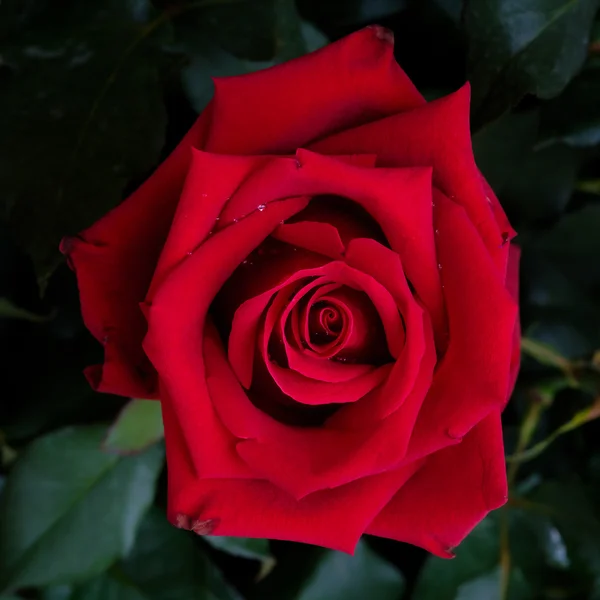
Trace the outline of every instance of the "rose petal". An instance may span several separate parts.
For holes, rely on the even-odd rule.
[[[344,252],[344,245],[336,228],[332,224],[306,221],[289,224],[283,224],[274,231],[272,235],[277,239],[297,247],[303,248],[329,257],[335,260],[341,259]]]
[[[214,525],[211,534],[217,535],[288,540],[317,545],[346,552],[351,554],[365,529],[371,520],[393,495],[414,473],[416,466],[409,466],[400,471],[367,477],[332,490],[323,490],[298,500],[266,481],[234,479],[196,479],[188,473],[184,483],[173,483],[173,492],[169,491],[169,505],[168,514],[170,521],[176,524],[180,515],[189,517],[191,522],[211,521]],[[243,498],[245,509],[240,511],[239,498]]]
[[[240,184],[248,175],[270,159],[266,157],[248,157],[212,154],[192,148],[190,164],[174,218],[156,268],[148,298],[151,302],[155,290],[170,270],[197,248],[217,226],[222,209]]]
[[[510,244],[509,250],[507,274],[506,279],[506,288],[513,299],[518,305],[519,299],[519,266],[521,250],[517,245]],[[510,373],[507,397],[507,402],[512,392],[516,382],[520,365],[521,347],[521,331],[519,315],[517,315],[514,331],[513,340],[513,350],[511,360]]]
[[[477,231],[462,208],[438,193],[436,197],[439,258],[449,321],[449,343],[447,351],[439,364],[430,390],[419,416],[409,450],[410,457],[421,457],[452,443],[456,443],[477,423],[493,410],[500,410],[504,405],[507,397],[514,330],[518,307],[505,288],[503,277],[494,267]]]
[[[158,371],[162,384],[184,433],[196,470],[201,474],[211,470],[211,452],[206,449],[201,441],[205,435],[204,430],[208,425],[203,419],[211,404],[204,374],[204,363],[202,339],[208,309],[215,295],[243,258],[275,229],[280,221],[299,211],[306,205],[306,201],[298,199],[279,202],[268,214],[257,212],[249,216],[235,226],[227,228],[205,241],[195,253],[170,273],[158,288],[152,303],[148,308],[148,333],[144,341],[144,348]]]
[[[515,234],[499,204],[489,196],[490,202],[486,201],[487,189],[473,159],[469,121],[470,88],[468,83],[456,92],[408,112],[399,114],[331,136],[310,146],[311,150],[327,154],[339,154],[342,148],[344,152],[372,152],[378,154],[378,165],[400,167],[433,166],[433,182],[451,199],[463,206],[483,237],[485,244],[497,267],[501,267],[501,253],[502,233],[507,232],[510,238]]]
[[[129,198],[75,238],[65,238],[61,244],[61,249],[77,276],[84,322],[96,339],[105,345],[105,364],[88,369],[88,377],[94,388],[99,391],[134,397],[153,398],[157,396],[156,374],[143,352],[141,343],[146,331],[146,323],[138,304],[144,300],[162,247],[167,236],[191,157],[190,148],[201,145],[210,121],[211,110],[209,106],[176,148],[145,183],[140,186]]]
[[[296,160],[286,158],[275,159],[251,175],[227,207],[231,214],[242,214],[256,204],[256,197],[262,197],[266,206],[279,199],[294,196],[332,195],[345,197],[354,201],[367,211],[382,228],[392,248],[400,254],[408,277],[431,316],[436,335],[444,330],[444,309],[437,264],[432,216],[431,173],[429,168],[393,169],[356,167],[331,156],[324,156],[304,150],[298,150]],[[328,202],[325,197],[319,199],[319,203]]]
[[[296,498],[301,498],[320,489],[337,487],[363,477],[379,473],[399,464],[403,457],[406,446],[405,440],[410,434],[412,423],[406,419],[401,410],[375,427],[368,427],[358,431],[344,431],[331,428],[326,424],[318,428],[306,428],[287,425],[279,422],[252,404],[244,392],[231,369],[217,334],[213,328],[208,327],[204,338],[207,379],[210,395],[220,419],[237,438],[248,440],[243,444],[238,444],[238,452],[248,463],[255,473],[267,478]],[[411,403],[407,399],[405,407]],[[425,394],[420,388],[418,393]]]
[[[355,239],[349,244],[346,256],[348,264],[371,275],[390,292],[402,313],[406,329],[406,339],[404,348],[387,381],[380,391],[338,412],[330,418],[332,425],[338,427],[360,428],[369,423],[377,422],[399,408],[409,394],[413,393],[417,378],[422,377],[429,381],[436,361],[435,350],[428,316],[415,301],[406,281],[398,254],[374,241],[366,239]],[[415,417],[414,403],[410,413]],[[424,399],[421,394],[419,403]]]
[[[378,35],[376,29],[366,28],[312,53],[269,69],[243,76],[215,79],[214,111],[211,129],[206,148],[212,152],[244,154],[293,152],[298,147],[312,140],[335,131],[418,106],[425,102],[412,83],[396,63],[393,56],[393,45]]]
[[[467,434],[461,443],[437,452],[428,458],[422,468],[399,491],[394,498],[369,526],[368,533],[417,545],[441,557],[448,558],[453,556],[452,550],[490,511],[504,504],[507,498],[507,488],[500,414],[494,411]]]
[[[389,371],[386,366],[368,372],[353,380],[336,383],[325,383],[307,378],[289,369],[280,367],[272,362],[268,356],[268,342],[283,306],[274,309],[273,304],[267,312],[262,339],[261,351],[263,359],[273,378],[284,393],[298,402],[313,405],[356,401],[382,382]],[[334,262],[324,266],[320,269],[323,274],[328,276],[333,280],[356,289],[361,289],[368,294],[381,318],[392,356],[398,356],[404,339],[402,323],[394,301],[384,288],[369,276],[348,267],[344,263]]]

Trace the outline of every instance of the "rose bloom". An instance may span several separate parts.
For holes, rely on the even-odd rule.
[[[104,346],[104,364],[86,370],[94,389],[125,396],[161,399],[168,463],[168,517],[173,524],[201,533],[294,540],[351,552],[363,533],[406,541],[444,558],[488,512],[506,502],[507,488],[500,415],[512,390],[519,360],[517,285],[518,250],[510,241],[515,234],[496,198],[474,163],[469,128],[469,86],[428,104],[393,59],[392,33],[373,25],[307,56],[253,74],[215,80],[215,97],[171,155],[131,197],[78,236],[64,239],[62,249],[77,274],[85,325]]]

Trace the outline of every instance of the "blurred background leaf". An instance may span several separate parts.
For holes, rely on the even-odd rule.
[[[164,140],[165,115],[156,67],[156,55],[144,41],[151,31],[150,10],[119,0],[96,0],[84,3],[31,3],[33,12],[14,9],[17,23],[27,19],[27,26],[11,30],[1,41],[3,82],[0,97],[0,128],[4,147],[13,149],[0,160],[0,177],[4,185],[0,215],[9,222],[19,241],[33,259],[38,279],[45,281],[59,262],[58,243],[64,234],[76,234],[118,203],[129,179],[146,175],[157,159]],[[141,45],[134,53],[130,51],[132,44]],[[23,144],[23,140],[35,140],[34,144]],[[5,7],[0,10],[11,10],[12,3]]]
[[[594,418],[600,391],[600,53],[598,0],[129,0],[1,0],[0,11],[0,349],[3,361],[3,400],[0,404],[0,592],[26,600],[187,600],[192,597],[219,600],[303,600],[371,598],[402,600],[600,600],[600,423]],[[175,145],[213,96],[212,78],[249,73],[307,53],[375,21],[394,30],[396,58],[428,100],[439,97],[471,80],[473,144],[477,164],[496,192],[516,229],[522,250],[520,303],[524,336],[522,369],[515,393],[503,415],[507,455],[529,459],[509,462],[511,485],[509,505],[485,519],[446,562],[408,545],[367,537],[353,556],[275,540],[207,536],[202,538],[167,524],[160,403],[93,393],[81,370],[102,360],[102,352],[81,321],[75,279],[59,257],[56,244],[63,235],[77,233],[135,189]],[[40,297],[37,280],[46,288]]]
[[[532,94],[545,99],[558,95],[581,67],[587,55],[590,31],[597,7],[597,0],[537,0],[533,2],[524,2],[520,0],[467,0],[465,14],[466,31],[469,38],[469,75],[473,88],[473,119],[476,127],[500,115],[512,107],[526,94]]]
[[[133,454],[144,450],[161,439],[164,435],[160,401],[153,400],[133,399],[125,405],[110,428],[103,443],[103,447],[105,451],[123,455]]]
[[[161,447],[155,447],[140,455],[123,459],[103,453],[99,447],[107,431],[101,427],[63,429],[36,440],[20,459],[12,472],[2,496],[0,527],[0,588],[10,590],[27,585],[40,585],[78,581],[103,572],[115,559],[128,553],[131,549],[140,520],[153,500],[155,482],[164,461]],[[60,554],[54,550],[57,546],[61,548]]]

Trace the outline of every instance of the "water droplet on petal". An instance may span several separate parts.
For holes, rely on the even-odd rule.
[[[491,204],[492,203],[491,199],[487,196],[486,197],[487,202]]]
[[[438,235],[439,235],[439,229],[435,229],[435,234]]]
[[[301,161],[297,158],[295,160],[295,165],[297,169],[301,169],[303,165],[302,165]]]
[[[234,223],[238,223],[239,219],[235,218],[233,218],[232,221]]]
[[[258,211],[262,212],[266,209],[266,205],[264,204],[260,204],[257,208]]]
[[[190,256],[194,253],[192,251],[188,251],[187,254],[189,256]]]
[[[217,221],[220,221],[220,217],[216,217],[215,220],[215,221],[219,222]]]
[[[438,263],[438,269],[440,269],[441,271],[442,267],[441,263]]]
[[[463,436],[454,432],[451,428],[447,428],[445,432],[447,436],[451,439],[456,440],[462,440]]]

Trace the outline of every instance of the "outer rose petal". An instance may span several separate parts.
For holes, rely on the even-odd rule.
[[[449,342],[447,352],[438,364],[432,385],[418,418],[408,452],[411,458],[424,456],[452,443],[456,443],[477,423],[492,411],[500,411],[505,405],[509,383],[513,336],[518,307],[505,288],[504,278],[495,268],[477,231],[462,208],[439,193],[435,196],[438,236],[438,250],[449,323]]]
[[[216,227],[221,211],[236,189],[251,172],[270,160],[267,156],[252,157],[220,155],[205,152],[191,148],[191,159],[183,188],[172,223],[155,271],[147,298],[151,300],[157,287],[170,270],[197,248]]]
[[[372,152],[377,154],[379,166],[408,167],[433,166],[433,183],[453,200],[465,208],[472,221],[481,233],[490,254],[499,268],[504,267],[503,253],[500,249],[502,242],[502,234],[507,233],[510,239],[515,234],[500,206],[492,195],[486,200],[488,187],[475,165],[472,149],[469,122],[470,89],[468,83],[458,91],[408,112],[402,113],[337,134],[309,146],[314,151],[327,154],[339,154],[343,148],[345,152]]]
[[[318,51],[275,67],[247,75],[215,80],[215,110],[206,149],[212,152],[246,154],[292,152],[308,142],[324,135],[418,106],[424,103],[424,99],[394,60],[393,46],[380,28],[372,27],[356,32]]]
[[[211,110],[210,105],[173,152],[135,193],[77,237],[64,239],[60,246],[77,275],[80,294],[82,315],[87,328],[105,347],[105,364],[89,368],[87,374],[92,386],[99,391],[134,397],[156,397],[157,389],[156,376],[142,349],[141,343],[146,330],[146,323],[138,305],[144,298],[169,229],[190,161],[192,146],[201,145],[209,123]]]
[[[521,251],[518,246],[511,244],[509,250],[507,271],[506,284],[507,289],[514,301],[518,304],[519,300],[519,266]],[[519,315],[517,315],[514,332],[513,341],[513,352],[511,360],[510,374],[507,401],[510,397],[514,388],[518,374],[520,364],[521,346],[521,331]]]
[[[415,463],[398,471],[364,478],[333,490],[323,490],[298,500],[266,481],[235,479],[200,479],[194,471],[187,444],[176,420],[165,418],[165,436],[169,468],[168,479],[168,517],[173,524],[177,524],[182,516],[193,522],[208,522],[213,534],[290,540],[319,545],[351,553],[367,526],[393,496],[413,474],[421,463]],[[240,510],[240,498],[243,498],[245,510]]]
[[[221,438],[230,436],[213,417],[212,404],[208,391],[204,369],[202,338],[209,307],[219,289],[246,255],[257,246],[278,226],[279,222],[302,210],[307,202],[301,199],[291,199],[277,203],[266,213],[256,212],[234,226],[225,229],[209,239],[185,262],[172,271],[159,287],[147,313],[149,326],[143,347],[159,373],[161,384],[182,428],[196,471],[202,476],[230,476],[229,472],[215,473],[215,469],[220,468],[212,459],[209,437],[214,436],[223,446],[228,443]]]
[[[412,394],[398,411],[379,424],[356,431],[339,430],[327,425],[316,428],[299,428],[280,423],[251,403],[231,369],[217,334],[212,327],[208,327],[204,338],[207,381],[211,399],[221,420],[234,435],[242,440],[237,446],[238,452],[256,473],[268,479],[298,499],[318,490],[337,487],[361,478],[388,470],[402,461],[415,420],[415,414],[430,383],[433,368],[432,353],[428,352]]]
[[[442,557],[452,557],[452,551],[488,512],[504,504],[507,498],[507,488],[500,413],[495,410],[467,434],[461,443],[437,452],[427,458],[424,466],[398,493],[368,528],[367,533],[411,543]]]

